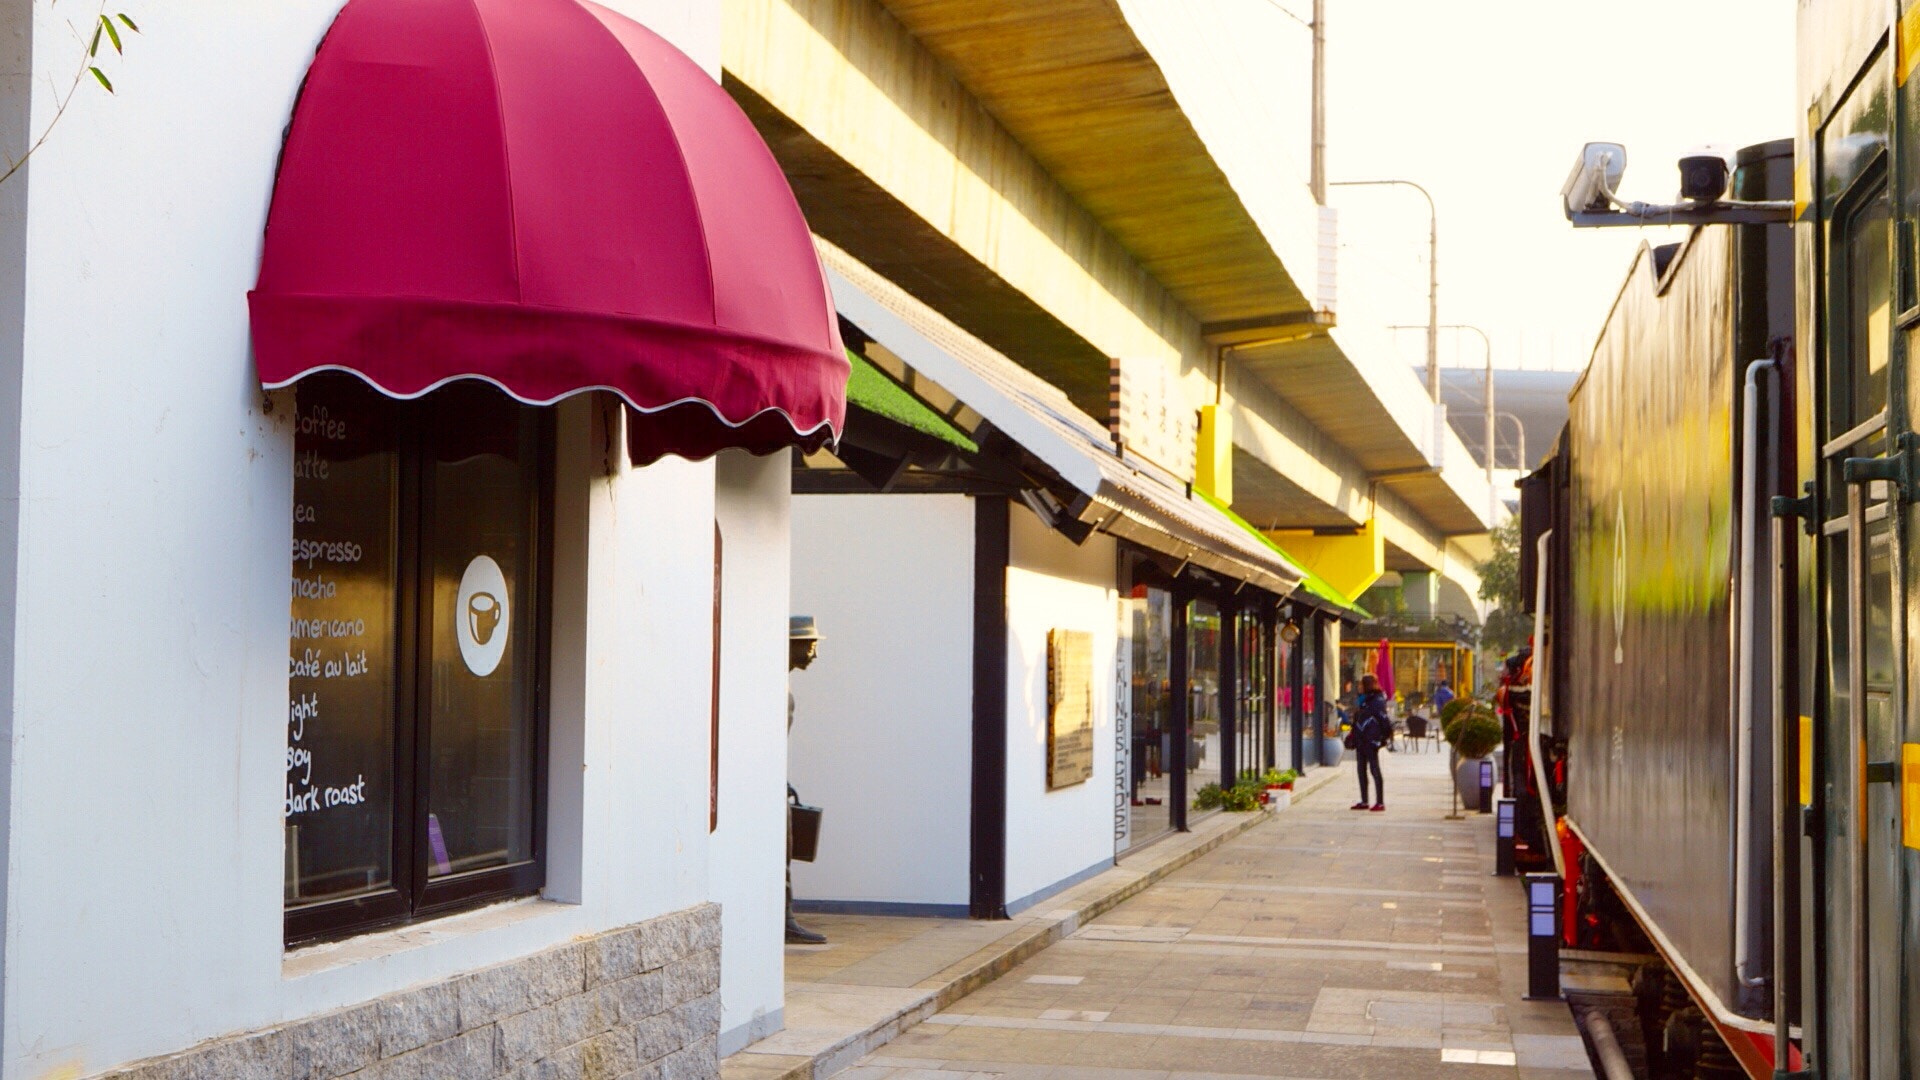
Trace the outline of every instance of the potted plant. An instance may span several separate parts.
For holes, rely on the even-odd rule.
[[[1260,802],[1272,809],[1283,809],[1290,806],[1293,782],[1298,776],[1293,770],[1281,770],[1277,768],[1270,768],[1261,774],[1255,774],[1251,769],[1243,774],[1243,779],[1260,787]]]
[[[1230,812],[1246,812],[1258,809],[1262,792],[1257,780],[1243,779],[1232,787],[1224,789],[1219,783],[1210,783],[1197,790],[1193,802],[1193,810],[1221,809]]]
[[[1330,714],[1321,732],[1320,745],[1320,764],[1328,766],[1339,765],[1344,755],[1343,738],[1347,725],[1342,723],[1337,713]]]
[[[1476,701],[1449,703],[1446,712],[1452,716],[1443,720],[1442,734],[1454,752],[1454,778],[1463,808],[1471,810],[1479,810],[1479,778],[1481,762],[1500,746],[1502,739],[1501,725],[1491,705]]]

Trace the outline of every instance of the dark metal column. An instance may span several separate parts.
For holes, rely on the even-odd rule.
[[[1172,591],[1172,602],[1170,700],[1170,741],[1165,767],[1168,772],[1172,827],[1178,831],[1188,831],[1187,809],[1189,796],[1187,788],[1188,741],[1190,737],[1190,669],[1188,608],[1191,597],[1189,590],[1176,583]]]
[[[1259,765],[1262,770],[1278,768],[1278,711],[1276,691],[1281,682],[1289,676],[1279,663],[1279,645],[1277,611],[1275,606],[1267,604],[1261,616],[1266,665],[1269,675],[1266,686],[1262,688],[1261,710],[1265,733],[1263,758]]]
[[[1005,918],[1006,784],[1008,742],[1007,699],[1008,632],[1006,602],[1006,585],[1010,548],[1009,501],[1003,496],[975,497],[972,750],[969,914],[976,919]]]
[[[1221,785],[1228,788],[1236,782],[1240,768],[1239,737],[1242,720],[1240,713],[1238,627],[1237,609],[1228,602],[1220,606],[1219,665],[1219,680],[1221,763]]]
[[[1297,772],[1305,772],[1304,746],[1306,718],[1304,702],[1305,682],[1305,650],[1308,646],[1306,635],[1308,623],[1304,613],[1298,616],[1302,636],[1290,646],[1286,677],[1290,689],[1288,706],[1290,726],[1290,768]]]

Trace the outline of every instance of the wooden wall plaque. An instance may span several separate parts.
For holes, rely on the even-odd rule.
[[[1076,785],[1090,780],[1093,772],[1093,636],[1090,632],[1054,629],[1049,632],[1047,764],[1048,786],[1050,790]]]

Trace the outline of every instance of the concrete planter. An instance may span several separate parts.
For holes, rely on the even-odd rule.
[[[1456,757],[1454,767],[1454,777],[1462,808],[1471,811],[1479,811],[1480,767],[1485,758],[1460,759]],[[1496,790],[1498,784],[1496,768]]]

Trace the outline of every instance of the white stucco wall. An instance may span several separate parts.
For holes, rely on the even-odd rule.
[[[974,506],[966,495],[797,495],[793,511],[793,612],[815,615],[823,638],[818,661],[790,679],[798,708],[790,740],[789,775],[803,798],[825,809],[819,861],[793,864],[797,898],[892,904],[966,906],[968,899],[970,794]]]
[[[717,459],[716,516],[723,539],[722,594],[722,676],[717,827],[712,837],[712,897],[722,905],[722,1054],[780,1029],[783,999],[786,735],[791,463],[786,451],[759,459],[730,450]]]
[[[1011,510],[1010,562],[1007,586],[1008,640],[1008,698],[1006,898],[1015,911],[1022,901],[1113,859],[1114,671],[1117,630],[1117,552],[1113,539],[1097,532],[1079,547],[1047,528],[1025,507],[1017,504]],[[1088,631],[1094,635],[1094,764],[1090,781],[1051,791],[1047,788],[1048,632],[1053,629]]]
[[[433,922],[433,933],[392,933],[287,958],[282,947],[281,878],[292,440],[286,396],[265,412],[249,358],[245,294],[254,279],[276,156],[296,90],[338,0],[281,0],[275,4],[126,4],[144,31],[112,66],[116,97],[84,85],[53,134],[0,200],[0,235],[17,230],[20,191],[31,204],[22,253],[0,244],[1,311],[26,310],[0,380],[0,403],[20,395],[18,441],[0,453],[1,502],[19,514],[0,523],[18,586],[0,641],[13,644],[6,733],[7,845],[0,1078],[80,1075],[226,1033],[257,1029],[695,904],[710,896],[707,791],[715,465],[674,461],[604,476],[605,436],[584,399],[563,409],[549,835],[549,900]],[[33,133],[50,120],[79,58],[69,20],[90,12],[34,3]],[[718,3],[610,0],[718,67]],[[745,970],[765,998],[765,968],[739,965],[729,938],[728,977]],[[731,774],[745,783],[762,764],[743,748]],[[744,529],[769,547],[778,513]],[[764,827],[739,836],[742,847],[766,846]],[[772,698],[766,677],[738,703]],[[17,104],[21,80],[0,82]]]

